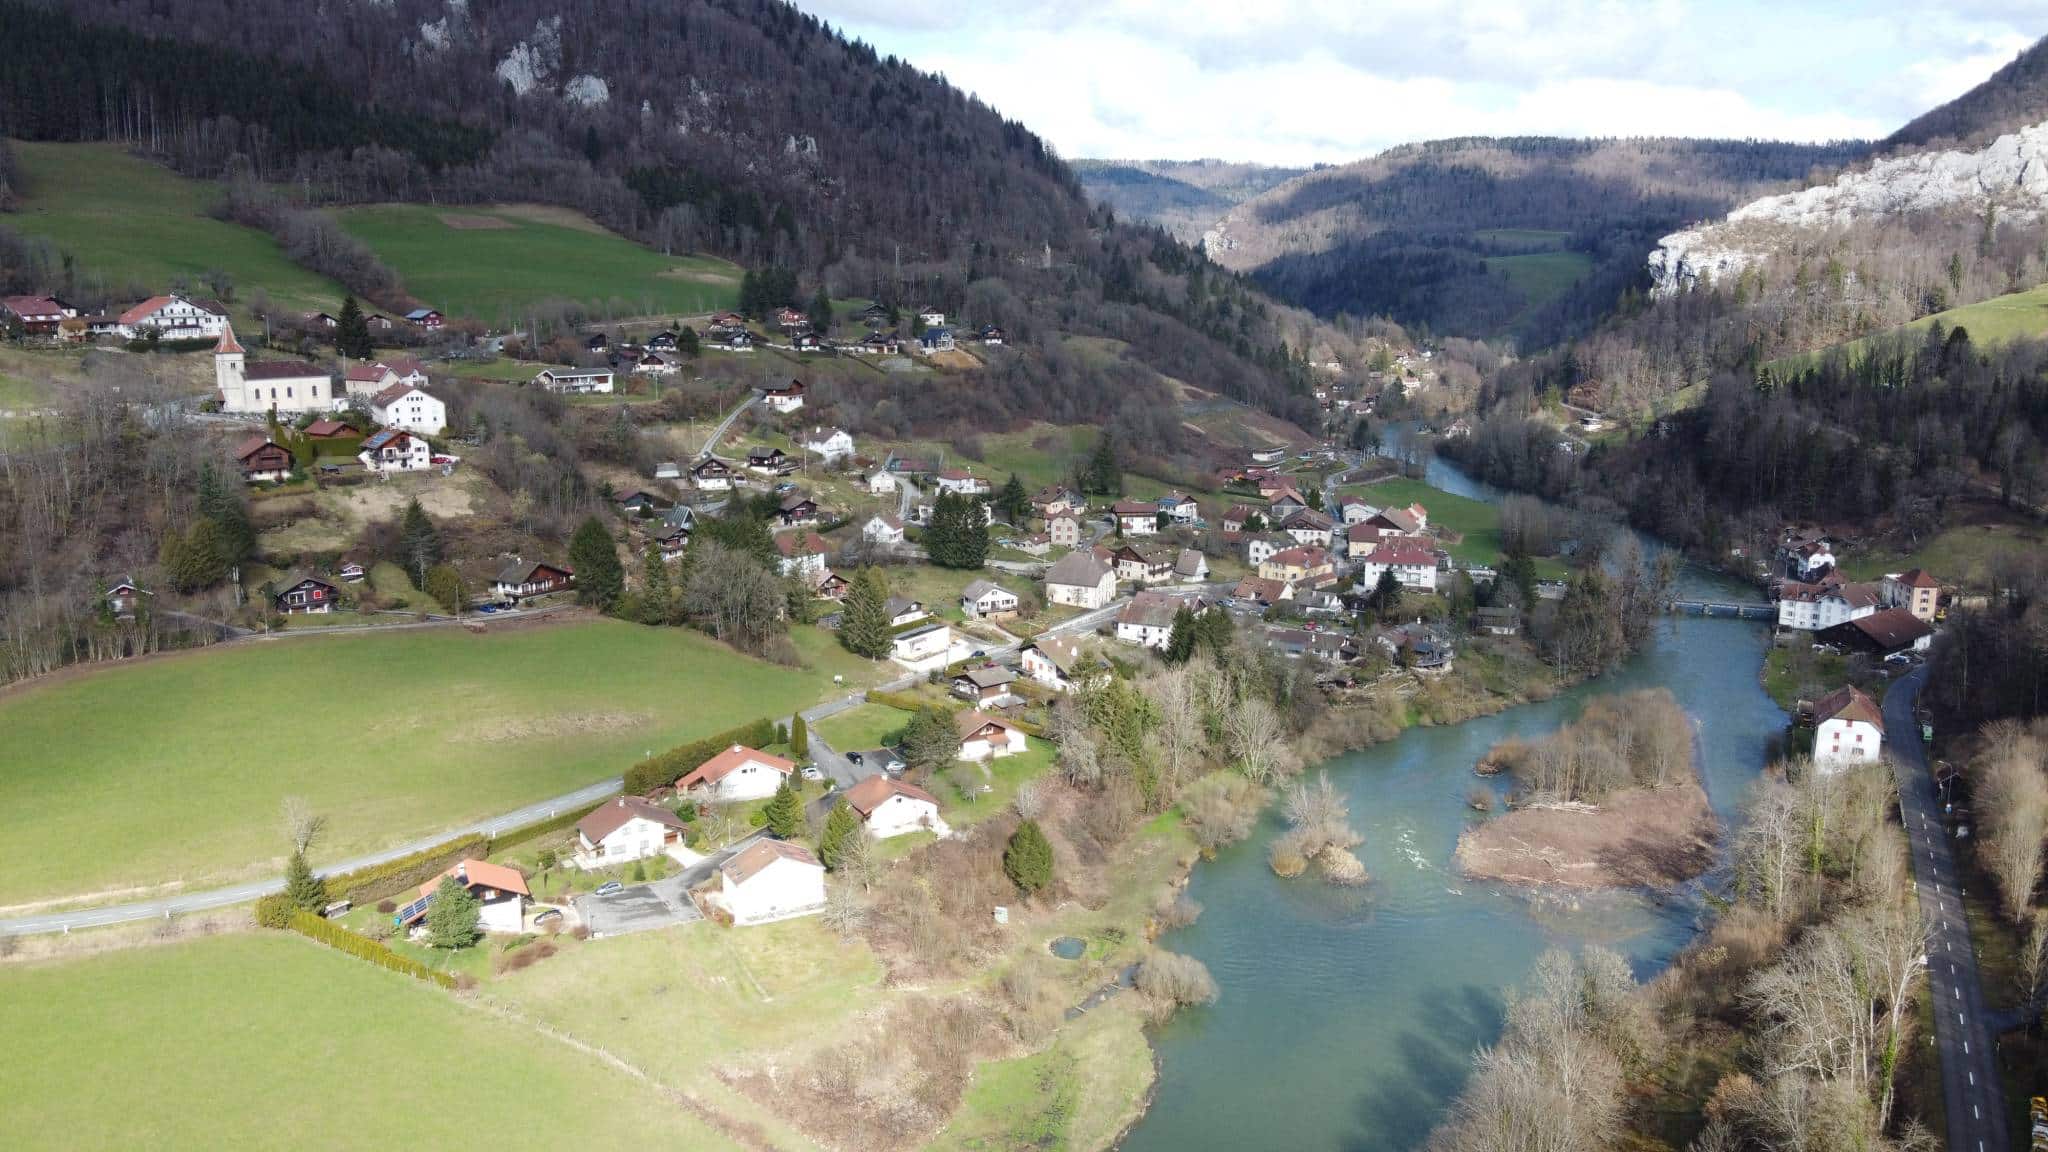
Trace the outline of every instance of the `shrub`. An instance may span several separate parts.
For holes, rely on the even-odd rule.
[[[446,973],[433,970],[413,959],[399,955],[382,943],[349,931],[334,923],[304,910],[292,909],[288,916],[288,927],[319,942],[387,969],[450,988],[457,986],[457,981]]]
[[[624,774],[624,792],[630,795],[647,795],[673,784],[676,780],[732,744],[760,747],[775,743],[775,724],[766,718],[664,751],[634,764]]]
[[[296,909],[289,898],[282,893],[273,893],[259,898],[255,906],[255,918],[257,923],[266,928],[283,929],[291,926],[292,914]]]
[[[490,853],[491,839],[483,834],[471,834],[382,864],[328,877],[326,883],[331,898],[362,904],[414,890],[442,873],[459,860],[470,857],[482,858]]]
[[[924,698],[913,693],[881,690],[870,690],[864,695],[867,702],[879,704],[902,711],[916,713],[927,703]]]
[[[378,912],[385,915],[390,915],[395,913],[397,906],[395,901],[387,898],[378,901],[375,907]]]
[[[1219,995],[1218,987],[1204,965],[1192,957],[1166,951],[1155,951],[1142,962],[1135,977],[1136,987],[1149,997],[1170,1005],[1189,1005],[1212,1003]]]
[[[1308,855],[1305,851],[1300,831],[1296,830],[1281,836],[1272,843],[1269,850],[1269,863],[1273,871],[1281,877],[1297,877],[1305,871],[1308,863]]]
[[[1169,888],[1160,894],[1155,906],[1155,920],[1160,930],[1171,930],[1186,927],[1194,923],[1202,912],[1202,906],[1178,891]]]

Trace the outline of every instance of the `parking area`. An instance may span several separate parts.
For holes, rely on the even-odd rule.
[[[702,920],[701,915],[687,896],[677,877],[669,880],[631,886],[607,895],[583,895],[575,898],[573,905],[594,939],[657,929]]]

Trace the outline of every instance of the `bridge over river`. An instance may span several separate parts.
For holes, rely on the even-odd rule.
[[[1777,617],[1777,606],[1771,603],[1757,602],[1720,601],[1675,599],[1668,602],[1667,610],[1674,613],[1701,616],[1718,616],[1767,621],[1775,621]]]

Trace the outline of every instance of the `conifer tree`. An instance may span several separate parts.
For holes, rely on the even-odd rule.
[[[833,808],[828,816],[819,841],[819,858],[828,870],[838,870],[846,852],[846,846],[851,838],[863,835],[859,819],[848,805],[842,800]]]
[[[345,297],[338,319],[335,338],[337,351],[344,356],[360,360],[369,359],[374,353],[374,347],[366,318],[353,294]]]
[[[1197,643],[1199,622],[1193,612],[1184,603],[1176,611],[1167,645],[1162,656],[1168,664],[1175,665],[1184,663],[1192,656]]]
[[[1013,472],[995,498],[994,506],[1005,521],[1013,525],[1022,524],[1032,511],[1031,498],[1018,476]]]
[[[807,722],[800,712],[793,716],[789,730],[790,734],[789,738],[792,755],[800,760],[808,757],[808,735]]]
[[[479,924],[481,913],[481,904],[452,873],[442,879],[429,904],[426,919],[427,935],[430,945],[439,948],[462,948],[474,944],[480,936]]]
[[[1084,474],[1084,488],[1087,493],[1120,496],[1123,492],[1123,480],[1113,432],[1106,427],[1098,439]]]
[[[673,599],[672,584],[667,563],[662,557],[659,543],[649,542],[643,554],[643,577],[639,605],[641,622],[650,625],[662,625],[670,622]]]
[[[829,331],[832,321],[832,310],[830,300],[822,283],[814,294],[807,311],[807,316],[814,330],[822,336]]]
[[[467,603],[467,593],[459,572],[452,564],[442,563],[429,570],[422,591],[451,613],[460,613]]]
[[[844,604],[839,638],[843,647],[857,655],[878,660],[889,654],[892,640],[889,618],[886,610],[887,586],[879,569],[865,566],[855,575]]]
[[[408,502],[401,518],[399,548],[401,560],[414,584],[424,591],[428,572],[443,560],[443,545],[437,529],[417,499]]]
[[[786,777],[771,799],[765,810],[766,826],[772,835],[781,840],[793,840],[803,835],[806,827],[802,802],[792,785],[790,779]]]
[[[293,906],[313,912],[318,912],[328,904],[328,895],[324,880],[313,873],[307,861],[303,851],[294,851],[288,861],[286,872],[285,895]]]
[[[578,528],[572,539],[570,550],[570,564],[574,573],[578,602],[609,612],[618,602],[623,592],[624,577],[612,537],[598,517],[589,516]]]
[[[1004,855],[1004,871],[1027,897],[1042,890],[1051,883],[1053,863],[1051,846],[1035,821],[1024,820],[1009,839]]]

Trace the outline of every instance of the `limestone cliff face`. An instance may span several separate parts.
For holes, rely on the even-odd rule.
[[[2002,219],[2034,220],[2048,209],[2048,122],[1997,138],[1982,150],[1929,152],[1878,161],[1866,170],[1844,174],[1831,183],[1753,201],[1732,211],[1723,221],[1677,232],[1663,238],[1647,260],[1659,294],[1669,294],[1698,283],[1725,280],[1769,255],[1791,230],[1818,230],[1922,212],[1965,212],[1976,215],[1995,209]]]

